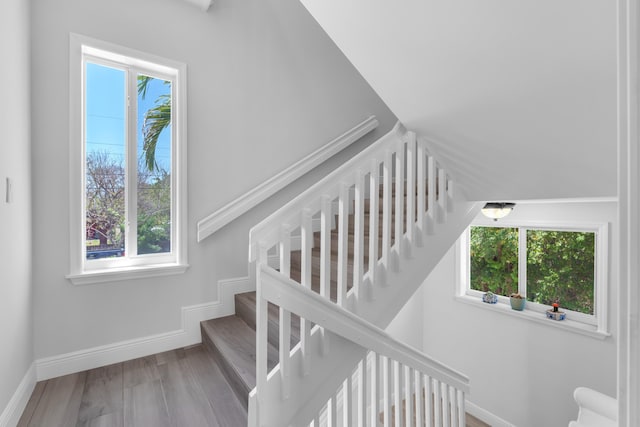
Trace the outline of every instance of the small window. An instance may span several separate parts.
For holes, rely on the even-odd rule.
[[[79,36],[72,36],[72,141],[71,145],[72,173],[72,199],[77,201],[72,221],[72,230],[83,230],[72,242],[72,281],[78,275],[119,271],[132,272],[144,266],[145,275],[157,275],[162,268],[186,264],[184,241],[186,235],[184,228],[185,183],[183,166],[186,140],[182,131],[184,118],[184,65]],[[113,274],[107,274],[108,280],[114,280]]]
[[[596,326],[598,331],[606,332],[606,263],[607,225],[561,225],[509,224],[509,226],[471,226],[461,240],[461,264],[463,268],[460,293],[480,299],[484,293],[491,292],[499,296],[499,303],[509,304],[507,297],[518,292],[527,299],[526,310],[542,312],[549,309],[553,303],[558,303],[563,311],[567,312],[567,318],[580,323]]]

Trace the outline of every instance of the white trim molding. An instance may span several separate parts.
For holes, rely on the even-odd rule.
[[[637,1],[625,0],[618,0],[618,32],[617,36],[618,60],[618,180],[619,257],[618,342],[618,375],[617,380],[618,422],[620,427],[628,427],[640,425],[640,325],[640,266],[640,185],[639,180],[640,152],[638,148],[639,132],[638,126],[640,77],[638,62],[639,49],[638,32],[638,24],[640,20],[640,8]]]
[[[201,341],[200,322],[206,320],[235,314],[235,294],[246,292],[254,290],[254,286],[247,276],[246,277],[222,280],[218,282],[218,301],[182,307],[182,324],[181,329],[119,342],[40,359],[35,361],[35,377],[39,381],[86,370],[170,350],[200,343]]]
[[[279,173],[201,220],[197,224],[197,240],[200,242],[246,212],[296,180],[311,170],[378,127],[379,123],[375,116],[371,116],[362,122]]]
[[[28,402],[35,387],[36,381],[36,370],[35,363],[32,363],[21,381],[12,397],[0,415],[0,427],[12,427],[17,425]]]

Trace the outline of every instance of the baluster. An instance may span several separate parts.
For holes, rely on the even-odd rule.
[[[425,398],[424,399],[424,407],[425,427],[434,427],[434,419],[435,413],[434,409],[433,392],[433,385],[431,377],[424,375],[423,377]]]
[[[337,275],[337,304],[344,308],[346,304],[347,292],[348,247],[348,207],[349,197],[348,186],[343,183],[340,186],[338,208],[338,252]]]
[[[428,183],[427,181],[428,189],[427,197],[428,205],[428,209],[427,211],[428,215],[427,222],[428,220],[427,231],[430,235],[434,232],[433,227],[437,216],[436,212],[437,208],[436,201],[436,184],[437,180],[435,160],[432,156],[429,155],[427,160],[428,168],[427,172],[428,174]]]
[[[371,351],[371,357],[369,358],[370,364],[369,370],[370,374],[370,412],[370,426],[378,426],[379,399],[379,395],[378,391],[379,385],[379,357],[377,353]]]
[[[441,405],[443,426],[451,426],[450,419],[449,403],[449,399],[448,384],[440,382],[441,390],[441,395],[442,403]]]
[[[466,426],[465,395],[463,391],[461,390],[457,390],[457,413],[459,424],[460,427],[464,427]]]
[[[448,387],[449,397],[449,407],[448,409],[451,422],[449,423],[453,427],[459,427],[458,421],[457,406],[456,391],[454,387],[449,385]]]
[[[301,224],[301,285],[308,289],[311,289],[312,259],[313,235],[311,210],[305,208],[302,213]],[[310,371],[310,322],[300,316],[300,337],[302,357],[302,365],[303,375],[308,375]]]
[[[388,427],[391,425],[391,410],[390,387],[390,374],[389,359],[385,356],[381,356],[382,372],[382,384],[383,388],[382,392],[383,396],[383,426]]]
[[[367,370],[367,355],[358,363],[357,394],[357,427],[366,427],[366,415],[367,417],[366,408],[367,404],[366,400]]]
[[[356,172],[356,181],[354,191],[354,226],[353,255],[353,287],[356,298],[356,301],[360,301],[362,297],[362,283],[364,258],[363,257],[365,248],[364,247],[364,176],[361,169]]]
[[[280,372],[282,384],[282,399],[288,399],[290,391],[290,350],[291,328],[291,313],[281,307],[279,309],[279,350]],[[280,273],[287,277],[290,277],[291,241],[290,237],[291,233],[291,229],[289,225],[283,225],[281,230],[279,247],[280,257]]]
[[[453,204],[454,196],[454,181],[448,178],[447,183],[447,211],[449,212],[453,212],[454,208],[454,202]]]
[[[401,375],[402,368],[399,362],[394,360],[392,363],[393,365],[393,384],[394,412],[394,426],[401,426],[402,418],[402,395],[401,390],[402,386],[401,381],[402,376]]]
[[[369,274],[371,285],[376,284],[379,247],[379,174],[380,166],[377,160],[374,159],[370,176],[370,198],[369,202],[370,206],[369,215],[369,255],[368,264]],[[374,287],[372,285],[371,289],[371,296],[374,297],[373,291]]]
[[[321,201],[321,246],[320,250],[321,254],[320,267],[320,295],[330,301],[330,284],[331,276],[330,272],[331,256],[331,201],[329,196],[324,195]],[[321,327],[320,331],[322,338],[322,354],[325,355],[328,351],[328,338],[325,329]]]
[[[416,427],[423,427],[425,424],[422,417],[423,411],[422,394],[423,396],[422,383],[422,375],[418,370],[414,370],[414,384],[415,406],[414,404],[415,412],[415,417],[416,421],[415,423]]]
[[[417,216],[416,220],[417,224],[416,241],[416,245],[421,248],[424,244],[423,236],[426,233],[427,227],[425,223],[426,219],[425,214],[427,209],[425,204],[426,202],[426,193],[427,189],[426,180],[426,170],[427,164],[426,159],[426,155],[423,143],[419,142],[417,144]]]
[[[433,379],[433,395],[434,403],[433,401],[434,426],[438,427],[442,426],[442,408],[441,389],[441,385],[439,380]]]
[[[382,238],[382,262],[385,268],[389,268],[389,252],[391,245],[391,236],[392,210],[393,209],[392,202],[392,153],[388,149],[385,153],[385,157],[383,165],[383,192],[382,211],[383,215]],[[381,285],[385,285],[387,283],[381,283]]]
[[[256,263],[256,388],[258,399],[258,410],[260,410],[260,406],[262,402],[259,401],[260,397],[264,396],[268,371],[267,363],[268,351],[268,343],[267,339],[268,335],[268,301],[262,297],[261,280],[261,265],[268,263],[268,249],[263,242],[258,242],[258,257]]]
[[[351,426],[353,418],[352,397],[352,378],[350,374],[343,383],[343,407],[342,411],[343,415],[343,426]]]
[[[447,180],[446,174],[444,169],[439,168],[438,173],[438,184],[439,188],[438,195],[439,193],[438,199],[439,211],[438,222],[443,222],[446,220],[447,206],[447,192],[446,188],[447,184],[446,180]]]
[[[404,162],[405,164],[404,155],[405,151],[403,142],[401,142],[396,152],[395,157],[395,222],[394,220],[395,236],[394,240],[395,250],[393,253],[393,257],[390,264],[393,271],[399,271],[399,260],[400,256],[404,255],[403,249],[404,221],[404,178]]]
[[[313,426],[316,427],[320,427],[320,421],[319,414],[316,414],[314,417],[313,422]]]
[[[411,384],[412,386],[412,370],[409,366],[404,366],[404,386],[405,398],[404,396],[405,404],[405,420],[404,427],[413,427],[414,414],[412,394],[413,390]]]
[[[333,396],[328,400],[327,405],[327,423],[328,427],[337,427],[337,417],[336,396]]]
[[[415,204],[416,198],[416,141],[416,135],[412,132],[408,133],[407,152],[406,189],[407,196],[406,201],[406,238],[402,240],[407,243],[405,247],[405,257],[411,257],[411,250],[414,243],[415,235],[415,212],[416,208]]]

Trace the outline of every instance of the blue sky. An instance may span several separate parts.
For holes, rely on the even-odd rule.
[[[106,152],[112,157],[124,161],[125,149],[125,116],[126,112],[125,93],[125,71],[87,62],[86,77],[86,134],[87,154],[94,152]],[[160,95],[170,93],[170,85],[163,84],[162,80],[155,79],[149,83],[145,100],[138,96],[138,157],[142,157],[142,134],[141,129],[145,112],[154,106]],[[170,171],[170,129],[165,129],[160,136],[156,150],[156,160],[161,168]]]

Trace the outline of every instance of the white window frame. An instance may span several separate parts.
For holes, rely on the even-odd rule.
[[[601,338],[609,336],[608,325],[608,237],[609,223],[574,223],[554,222],[510,221],[502,219],[499,223],[475,222],[471,224],[460,237],[456,246],[456,258],[457,262],[456,271],[456,295],[458,300],[519,317],[529,319],[564,329],[572,330],[583,334]],[[524,311],[517,311],[510,308],[509,297],[498,295],[498,304],[489,304],[482,301],[483,292],[470,289],[470,230],[471,226],[510,228],[518,228],[519,236],[518,270],[519,282],[519,292],[525,294],[526,288],[526,257],[521,255],[526,248],[526,230],[535,230],[564,231],[573,232],[591,232],[595,234],[594,285],[594,315],[563,309],[567,314],[567,319],[562,321],[555,321],[546,318],[545,311],[552,307],[527,300]]]
[[[75,34],[70,34],[70,182],[69,186],[70,202],[70,271],[66,277],[74,284],[87,284],[183,273],[187,268],[187,246],[186,127],[186,68],[185,64],[110,43]],[[87,61],[129,71],[135,73],[139,72],[172,82],[172,148],[171,183],[172,187],[171,208],[171,250],[169,253],[86,260],[85,229],[85,164],[86,160],[84,99],[85,79],[85,65]],[[127,125],[127,158],[137,158],[135,151],[135,126]],[[127,183],[127,199],[129,206],[134,206],[136,198],[135,184]],[[125,233],[129,248],[136,247],[134,233]],[[135,176],[137,163],[129,161],[127,167],[129,176]],[[129,96],[130,109],[136,110],[137,96]],[[136,218],[129,218],[128,228],[136,228]],[[128,93],[136,93],[134,85],[128,81]]]

